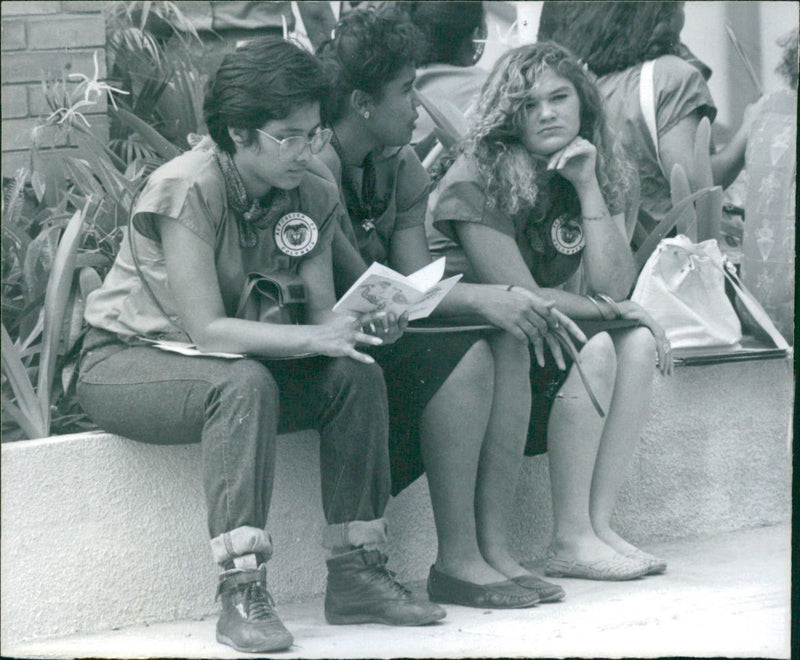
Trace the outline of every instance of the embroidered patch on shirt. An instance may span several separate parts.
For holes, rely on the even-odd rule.
[[[276,223],[274,235],[276,245],[284,254],[294,257],[301,256],[311,251],[316,245],[318,241],[318,228],[310,217],[300,212],[294,212],[285,215]]]
[[[551,229],[551,237],[554,247],[560,254],[571,255],[575,254],[583,249],[585,245],[585,238],[581,224],[573,218],[569,218],[565,213],[557,217],[553,222]]]

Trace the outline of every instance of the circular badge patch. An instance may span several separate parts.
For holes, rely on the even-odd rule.
[[[300,212],[294,212],[282,216],[276,225],[274,235],[276,245],[284,254],[294,257],[301,256],[308,253],[316,246],[318,239],[318,228],[311,218]]]
[[[554,220],[551,229],[551,236],[554,247],[560,254],[571,255],[575,254],[583,249],[585,245],[585,239],[581,224],[572,218],[569,218],[565,215],[561,215]]]

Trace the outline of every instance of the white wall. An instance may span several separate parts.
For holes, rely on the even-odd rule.
[[[708,1],[710,2],[687,2],[685,8],[685,23],[681,36],[682,40],[696,56],[708,65],[713,72],[708,84],[718,109],[717,123],[730,124],[732,119],[729,78],[727,60],[729,52],[725,30],[727,2]],[[748,41],[747,36],[739,34],[741,41]]]

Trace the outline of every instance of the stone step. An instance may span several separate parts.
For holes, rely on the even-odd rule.
[[[121,626],[205,617],[217,611],[214,595],[216,572],[208,544],[198,445],[166,447],[141,444],[105,433],[89,433],[2,444],[2,555],[0,628],[3,647],[34,639],[117,628]],[[788,359],[680,368],[672,378],[657,378],[650,415],[613,520],[622,535],[638,543],[717,533],[788,521],[791,512],[789,431],[792,407],[792,371]],[[319,597],[325,585],[324,553],[319,543],[323,521],[320,505],[317,434],[305,432],[279,438],[278,463],[269,529],[276,548],[270,567],[271,591],[280,605]],[[424,578],[435,556],[436,542],[426,483],[423,477],[389,504],[390,564],[406,582]],[[541,557],[550,537],[551,510],[546,456],[525,460],[511,533],[514,549],[521,562]]]

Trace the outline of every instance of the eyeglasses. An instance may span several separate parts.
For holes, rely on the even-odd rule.
[[[472,43],[473,47],[473,55],[472,60],[474,65],[478,62],[482,56],[487,42],[487,30],[485,24],[476,28],[473,33]]]
[[[290,161],[298,159],[304,152],[307,146],[313,155],[317,154],[329,143],[332,136],[332,129],[321,129],[316,132],[310,140],[300,136],[292,136],[282,139],[278,139],[266,132],[260,129],[255,129],[260,133],[271,139],[279,145],[279,158],[284,161]]]

